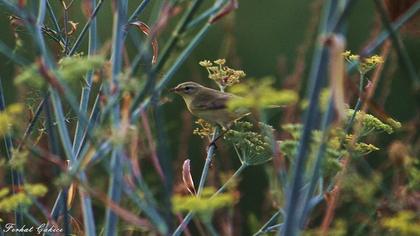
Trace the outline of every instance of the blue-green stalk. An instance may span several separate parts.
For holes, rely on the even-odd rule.
[[[108,85],[106,92],[110,97],[114,94],[119,94],[119,83],[118,79],[120,74],[122,71],[124,39],[124,30],[127,23],[127,8],[128,0],[122,0],[120,1],[116,1],[114,13],[113,32],[113,40],[111,60],[112,68],[111,67],[112,84]],[[117,204],[120,203],[122,192],[122,179],[123,175],[122,160],[122,149],[121,144],[116,144],[112,153],[110,167],[111,171],[109,179],[108,198]],[[104,235],[109,236],[117,235],[118,216],[108,206],[106,210]],[[111,126],[114,132],[118,132],[120,125],[120,108],[119,104],[116,104],[111,113]],[[111,92],[111,87],[116,88],[116,91]]]
[[[310,138],[313,128],[314,130],[316,116],[318,112],[319,94],[321,89],[321,85],[325,76],[328,54],[326,49],[323,43],[318,43],[315,49],[309,79],[309,85],[308,90],[310,103],[305,115],[304,121],[304,125],[297,152],[294,165],[292,168],[291,180],[290,178],[287,189],[285,211],[286,211],[284,224],[281,231],[278,232],[278,235],[297,235],[299,231],[299,224],[298,213],[302,208],[300,193],[301,189],[303,186],[303,178],[305,174],[305,165],[310,144]],[[334,12],[332,1],[328,0],[324,6],[323,15],[318,32],[318,36],[325,35],[332,11]]]

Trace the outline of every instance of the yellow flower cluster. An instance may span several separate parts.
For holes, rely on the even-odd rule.
[[[172,204],[175,212],[183,212],[192,211],[196,212],[200,214],[211,214],[214,210],[225,207],[230,206],[234,203],[235,199],[234,195],[229,192],[225,193],[221,193],[213,197],[211,196],[215,193],[215,189],[211,187],[208,187],[203,190],[201,197],[194,196],[188,195],[182,195],[176,194],[172,199]]]
[[[361,111],[357,111],[356,116],[356,121],[361,122],[362,122],[363,128],[361,135],[365,136],[371,132],[374,131],[380,132],[382,131],[387,133],[390,134],[397,130],[401,125],[399,122],[392,119],[388,119],[388,121],[393,125],[386,124],[374,116],[370,114],[365,113]],[[353,109],[348,109],[347,113],[347,117],[349,120],[352,115],[353,115],[354,111]]]
[[[62,59],[58,62],[59,68],[55,72],[58,77],[58,79],[62,79],[68,82],[77,82],[81,80],[84,81],[84,77],[88,71],[100,69],[105,63],[105,59],[101,56],[93,56],[89,57],[77,55],[70,57],[66,57]],[[24,84],[32,87],[39,88],[43,87],[45,83],[45,79],[39,72],[39,65],[32,63],[34,64],[25,67],[18,76],[14,80],[15,84]]]
[[[349,149],[351,149],[352,152],[360,156],[366,155],[374,151],[378,151],[380,149],[372,144],[369,144],[361,142],[357,142],[352,146],[350,146],[354,137],[353,135],[346,135],[345,139],[345,143],[344,146]]]
[[[355,54],[354,54],[349,50],[346,51],[342,53],[342,54],[347,61],[353,63],[358,63],[358,69],[361,74],[365,74],[369,71],[373,69],[374,69],[377,65],[385,63],[382,57],[378,55],[374,55],[370,57],[361,60],[359,55]]]
[[[416,215],[416,213],[412,211],[404,210],[405,211],[400,211],[396,216],[383,219],[381,223],[385,227],[396,233],[395,235],[420,235],[420,221]]]
[[[12,152],[12,157],[9,162],[9,166],[14,169],[18,169],[18,170],[22,171],[24,166],[27,161],[29,153],[28,151],[20,151],[16,149],[13,149]]]
[[[47,192],[48,190],[44,185],[40,184],[27,184],[23,186],[23,191],[10,195],[9,194],[10,192],[8,188],[4,188],[0,189],[0,212],[10,212],[14,210],[19,206],[27,206],[31,204],[32,204],[32,197],[40,197],[44,196]]]
[[[242,78],[246,76],[245,72],[241,70],[235,70],[226,66],[225,67],[226,60],[224,59],[219,59],[212,62],[208,60],[204,60],[199,62],[199,65],[206,68],[208,72],[208,78],[214,81],[223,89],[229,86],[239,83]]]
[[[7,133],[10,127],[17,123],[17,119],[16,119],[18,116],[23,110],[23,106],[20,104],[16,103],[8,106],[5,111],[0,112],[0,135],[3,135]]]
[[[248,122],[236,122],[232,128],[228,131],[227,131],[225,136],[228,141],[233,144],[237,152],[240,159],[241,163],[248,165],[257,165],[262,164],[272,159],[272,148],[273,142],[271,138],[274,129],[270,126],[261,122],[258,123],[259,131],[261,132],[256,132],[252,129],[254,128],[252,124]]]
[[[200,127],[194,129],[193,134],[200,136],[202,138],[208,137],[213,134],[214,130],[213,126],[209,123],[202,119],[197,119],[199,120],[195,121],[195,124],[199,125]]]

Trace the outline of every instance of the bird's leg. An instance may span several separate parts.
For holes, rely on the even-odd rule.
[[[209,147],[214,146],[216,148],[217,148],[216,143],[216,141],[225,135],[227,131],[228,131],[232,128],[231,127],[230,125],[229,127],[223,130],[222,133],[215,138],[211,141],[208,147],[211,148]]]

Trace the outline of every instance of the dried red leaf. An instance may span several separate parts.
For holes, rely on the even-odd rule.
[[[194,195],[196,194],[196,190],[195,189],[194,184],[190,170],[190,160],[188,159],[184,161],[182,171],[182,177],[184,184],[189,192]]]
[[[157,63],[158,51],[158,43],[154,33],[153,34],[149,26],[143,22],[139,21],[133,21],[135,22],[130,22],[130,25],[134,25],[135,26],[146,35],[146,36],[151,37],[151,43],[153,51],[152,63],[154,64]]]

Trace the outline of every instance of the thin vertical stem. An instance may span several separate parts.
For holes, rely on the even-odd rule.
[[[135,20],[143,11],[150,1],[151,0],[143,0],[138,6],[129,18],[128,21],[129,23]]]
[[[209,168],[211,164],[213,156],[213,154],[215,150],[215,145],[213,144],[214,145],[210,145],[209,150],[208,148],[207,155],[205,161],[205,165],[204,165],[202,173],[200,179],[197,191],[197,196],[200,196],[205,184],[208,174]],[[218,136],[219,130],[221,128],[216,128],[216,129],[213,134],[212,138],[212,142]]]
[[[322,161],[325,151],[327,147],[328,137],[328,128],[333,116],[334,108],[334,101],[332,96],[330,96],[327,110],[323,117],[321,128],[322,132],[321,144],[318,149],[314,165],[312,169],[312,174],[310,178],[309,177],[310,181],[308,189],[305,193],[303,207],[301,214],[298,218],[300,222],[301,226],[303,226],[308,216],[310,209],[309,203],[315,190],[316,185],[319,180],[320,176],[320,172]]]
[[[70,56],[74,54],[79,47],[81,42],[90,26],[95,19],[97,14],[101,8],[102,4],[103,4],[103,0],[99,0],[97,5],[93,12],[88,21],[83,28],[81,32],[78,36],[76,40],[68,54]]]
[[[67,54],[69,41],[68,36],[68,7],[64,1],[65,0],[61,0],[62,5],[64,9],[64,14],[63,12],[64,18],[63,16],[64,20],[63,27],[64,33],[63,31],[64,37],[64,53]]]
[[[13,194],[17,193],[18,189],[22,188],[21,187],[22,181],[21,175],[17,170],[11,169],[10,175],[12,187],[12,190]],[[9,133],[6,133],[3,137],[4,147],[8,161],[12,160],[12,154],[13,144],[12,139]],[[23,211],[21,206],[18,206],[14,213],[15,215],[16,227],[22,227],[23,223]],[[0,112],[6,109],[6,104],[4,98],[3,86],[1,80],[0,78]],[[19,235],[23,235],[23,233],[16,232],[18,233],[15,234]]]
[[[111,67],[112,80],[110,86],[106,92],[112,96],[111,94],[118,94],[119,86],[118,78],[122,68],[122,58],[124,38],[124,31],[127,20],[127,8],[128,0],[122,0],[120,1],[115,1],[115,5],[113,29],[113,48],[111,57],[112,69]],[[123,171],[122,164],[122,145],[116,144],[112,153],[110,166],[111,172],[109,181],[108,196],[110,200],[118,204],[121,200]],[[109,206],[108,206],[106,210],[104,235],[109,236],[116,235],[117,230],[118,218]],[[121,124],[120,117],[120,108],[119,104],[115,104],[112,110],[111,117],[112,127],[114,132],[118,132]],[[110,92],[111,88],[115,88],[115,91]]]
[[[360,77],[358,94],[358,98],[355,106],[354,111],[347,125],[345,130],[346,134],[348,134],[350,133],[354,123],[357,112],[360,110],[362,103],[362,96],[364,83],[365,77],[364,73],[360,73]]]
[[[326,66],[328,58],[327,50],[323,44],[318,44],[316,48],[312,64],[311,73],[309,77],[309,98],[310,104],[305,116],[303,131],[299,143],[292,174],[286,193],[286,213],[285,220],[282,231],[279,231],[279,235],[297,235],[299,231],[299,225],[298,212],[301,211],[301,199],[300,192],[303,185],[303,177],[305,173],[305,165],[310,142],[311,133],[315,126],[316,117],[318,113],[318,107],[319,95],[322,83],[326,73]],[[332,1],[327,1],[323,14],[323,21],[321,21],[320,27],[318,35],[323,35],[325,32],[332,12],[334,11]]]
[[[86,85],[82,88],[82,92],[80,100],[79,113],[86,114],[89,101],[90,93],[92,84],[92,80],[93,72],[89,71],[86,75]],[[97,48],[97,27],[96,18],[92,18],[89,30],[89,38],[88,55],[89,57],[96,54]],[[78,120],[76,125],[76,129],[73,142],[73,151],[76,152],[80,147],[82,140],[83,130],[86,129],[88,124],[82,125]],[[91,4],[96,7],[96,0],[91,0]]]

